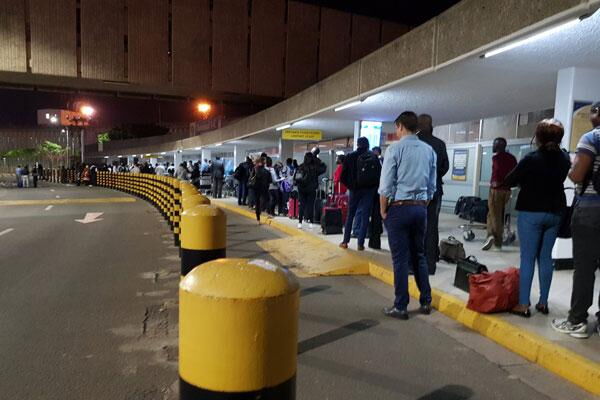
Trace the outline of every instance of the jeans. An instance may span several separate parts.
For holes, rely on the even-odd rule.
[[[426,258],[424,248],[425,237],[427,222],[427,207],[418,205],[393,206],[388,209],[387,217],[384,221],[388,234],[388,240],[393,262],[394,274],[395,299],[394,306],[400,310],[406,310],[409,303],[408,280],[409,265],[413,262],[415,280],[420,292],[420,305],[427,305],[431,304],[431,291]]]
[[[299,224],[305,219],[312,223],[313,219],[314,207],[316,199],[316,191],[298,191],[299,199]]]
[[[536,260],[537,260],[539,269],[539,274],[540,293],[539,304],[548,305],[548,299],[553,273],[552,250],[557,237],[560,224],[561,216],[558,214],[543,212],[534,212],[520,211],[518,217],[518,231],[520,239],[520,251],[521,255],[520,270],[519,304],[530,306],[530,294],[534,273]]]
[[[488,236],[494,236],[494,245],[497,247],[502,247],[504,228],[505,208],[511,196],[511,192],[507,190],[490,189],[488,201],[488,207],[489,209],[487,219],[487,230]]]
[[[246,202],[248,192],[247,181],[239,181],[238,190],[238,205],[242,205],[247,203]]]
[[[600,266],[600,202],[579,202],[576,206],[573,213],[572,224],[573,254],[574,268],[571,307],[568,318],[570,322],[576,324],[587,321],[589,309],[593,304],[595,272]],[[600,320],[600,312],[597,315]]]
[[[262,211],[267,207],[269,199],[269,196],[268,191],[264,190],[255,190],[255,209],[256,217],[257,221],[260,221],[260,216]]]
[[[376,190],[376,188],[366,188],[362,189],[351,190],[349,196],[349,201],[348,214],[344,229],[344,234],[343,243],[350,243],[351,235],[354,219],[358,211],[360,212],[360,216],[358,236],[358,245],[363,247],[369,224],[369,219]]]
[[[271,215],[275,215],[275,208],[279,206],[279,201],[280,195],[279,189],[269,189],[269,202],[268,213]],[[281,209],[280,206],[277,212],[281,214]]]

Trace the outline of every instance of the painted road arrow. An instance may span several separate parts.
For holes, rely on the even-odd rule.
[[[82,219],[75,219],[75,221],[80,223],[85,224],[91,223],[103,220],[103,218],[97,218],[104,214],[102,213],[104,212],[93,212],[91,213],[86,213],[85,217]]]

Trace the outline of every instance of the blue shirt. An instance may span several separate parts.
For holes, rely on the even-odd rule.
[[[412,200],[427,201],[432,199],[436,191],[436,181],[437,177],[436,164],[436,155],[431,146],[421,140],[415,135],[409,135],[389,146],[384,157],[379,189],[379,194],[393,201],[406,200]]]
[[[600,169],[600,128],[596,128],[582,136],[577,146],[577,153],[581,153],[589,155],[593,160],[593,172],[597,173]],[[596,192],[591,179],[587,181],[586,191],[581,195],[582,199],[589,201],[600,202],[600,195]],[[581,194],[583,184],[577,184],[577,192]]]

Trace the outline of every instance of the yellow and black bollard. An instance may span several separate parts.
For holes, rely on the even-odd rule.
[[[195,267],[205,262],[224,257],[226,256],[226,216],[222,210],[212,205],[198,205],[184,211],[181,215],[181,222],[183,227],[180,238],[181,242],[181,276],[185,276],[189,272]]]
[[[233,259],[219,259],[204,264],[194,269],[180,282],[179,291],[180,306],[179,323],[179,360],[180,400],[231,399],[295,400],[299,303],[299,286],[293,273],[263,260]]]

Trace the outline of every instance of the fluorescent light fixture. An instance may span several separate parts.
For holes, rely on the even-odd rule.
[[[119,159],[120,158],[124,157],[122,155],[118,155]]]
[[[135,154],[131,155],[134,157],[137,157],[137,155]]]
[[[166,152],[162,152],[159,154],[163,155],[166,155]]]
[[[110,157],[108,156],[104,156],[105,159],[108,159]]]
[[[144,156],[149,157],[151,156],[151,154],[147,154]]]
[[[214,145],[216,147],[221,146],[224,144],[222,143],[218,143]]]
[[[336,155],[344,155],[345,153],[346,152],[339,150],[341,151],[336,151]]]
[[[484,54],[481,58],[488,58],[516,48],[533,42],[553,34],[570,27],[575,25],[581,21],[581,18],[575,18],[577,19],[572,19],[560,24],[542,31],[538,33],[519,40],[514,41],[506,45],[493,50]]]
[[[276,131],[280,131],[291,127],[291,124],[287,124],[276,128]]]
[[[202,147],[195,147],[194,150],[202,150]]]
[[[349,103],[343,105],[336,108],[334,108],[334,112],[336,112],[353,107],[361,104],[364,100],[356,100],[358,101],[353,101]]]

